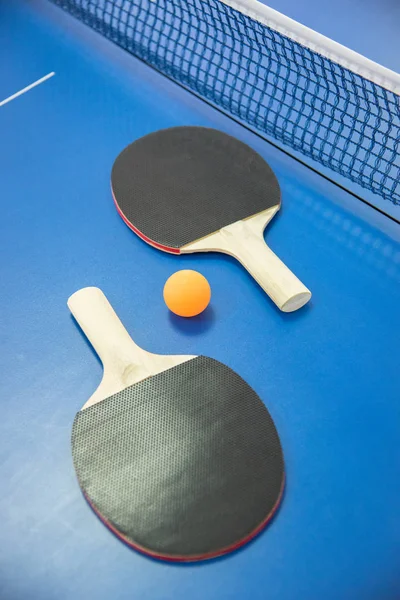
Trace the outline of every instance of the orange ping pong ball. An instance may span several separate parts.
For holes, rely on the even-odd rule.
[[[171,312],[182,317],[193,317],[203,312],[210,302],[211,294],[211,288],[206,278],[199,272],[192,270],[180,270],[169,277],[165,284],[163,292],[164,301]]]

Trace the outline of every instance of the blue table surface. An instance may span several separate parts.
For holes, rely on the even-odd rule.
[[[400,238],[398,225],[226,118],[50,4],[20,1],[0,4],[1,100],[51,71],[57,74],[41,85],[0,108],[0,154],[2,218],[0,224],[1,281],[0,308],[1,375],[0,380],[0,598],[6,600],[100,599],[181,600],[300,600],[397,600],[400,596],[400,419],[398,346],[400,326]],[[281,509],[269,527],[248,546],[224,558],[200,564],[171,565],[149,559],[122,545],[96,518],[81,495],[71,461],[70,434],[73,417],[100,382],[102,366],[69,313],[65,302],[71,293],[87,285],[101,286],[139,345],[156,353],[203,354],[215,357],[239,372],[265,401],[278,427],[285,455],[288,482]],[[284,207],[265,232],[268,243],[313,291],[313,301],[298,313],[281,314],[235,260],[217,254],[176,257],[153,250],[133,234],[118,217],[110,195],[109,178],[113,159],[126,144],[151,131],[183,123],[217,127],[249,143],[268,160],[278,175]],[[162,301],[162,287],[169,274],[180,268],[198,269],[209,279],[213,294],[211,307],[198,319],[181,320],[170,315]]]

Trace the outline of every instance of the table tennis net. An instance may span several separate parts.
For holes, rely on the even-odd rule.
[[[240,0],[241,11],[219,0],[52,0],[88,25],[145,62],[262,135],[315,161],[394,204],[400,204],[400,98],[396,80],[387,85],[374,76],[366,77],[319,52],[274,28],[265,23],[265,19],[252,18],[244,7],[261,8],[255,0]]]

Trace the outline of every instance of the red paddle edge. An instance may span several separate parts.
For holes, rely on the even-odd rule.
[[[174,254],[179,254],[181,253],[179,248],[172,248],[155,242],[146,236],[129,221],[124,214],[119,206],[114,194],[111,185],[111,190],[113,199],[117,210],[120,216],[127,226],[136,234],[143,240],[152,246],[163,251]]]
[[[264,520],[248,535],[231,545],[216,551],[198,555],[182,556],[171,556],[153,552],[131,541],[119,532],[98,510],[91,502],[86,493],[82,490],[84,497],[91,508],[104,525],[119,539],[129,547],[151,558],[176,563],[191,562],[215,558],[237,550],[248,543],[262,531],[272,519],[281,503],[285,486],[285,475],[284,473],[280,492],[274,507]]]

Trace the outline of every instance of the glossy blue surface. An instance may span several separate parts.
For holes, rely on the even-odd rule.
[[[398,337],[400,326],[400,227],[306,169],[207,106],[55,8],[43,2],[0,4],[1,73],[0,90],[1,100],[54,69],[54,78],[0,108],[0,158],[3,216],[0,223],[1,282],[0,309],[1,374],[0,381],[0,599],[13,599],[182,600],[322,600],[397,600],[400,595],[400,444]],[[287,468],[287,487],[281,510],[266,531],[244,549],[220,560],[194,565],[170,565],[150,560],[125,547],[98,521],[83,499],[75,479],[70,452],[70,429],[75,414],[97,386],[102,374],[101,365],[67,310],[66,301],[70,294],[87,284],[102,287],[137,343],[152,352],[207,354],[236,369],[264,399],[280,432]],[[279,312],[235,260],[219,255],[169,256],[147,246],[126,227],[114,209],[109,187],[110,170],[115,156],[128,142],[160,128],[185,124],[217,127],[249,143],[269,161],[281,182],[283,209],[266,231],[267,242],[313,291],[312,302],[299,312],[286,315]],[[172,318],[162,301],[162,287],[169,274],[180,268],[197,268],[209,279],[213,294],[211,308],[196,320]]]

